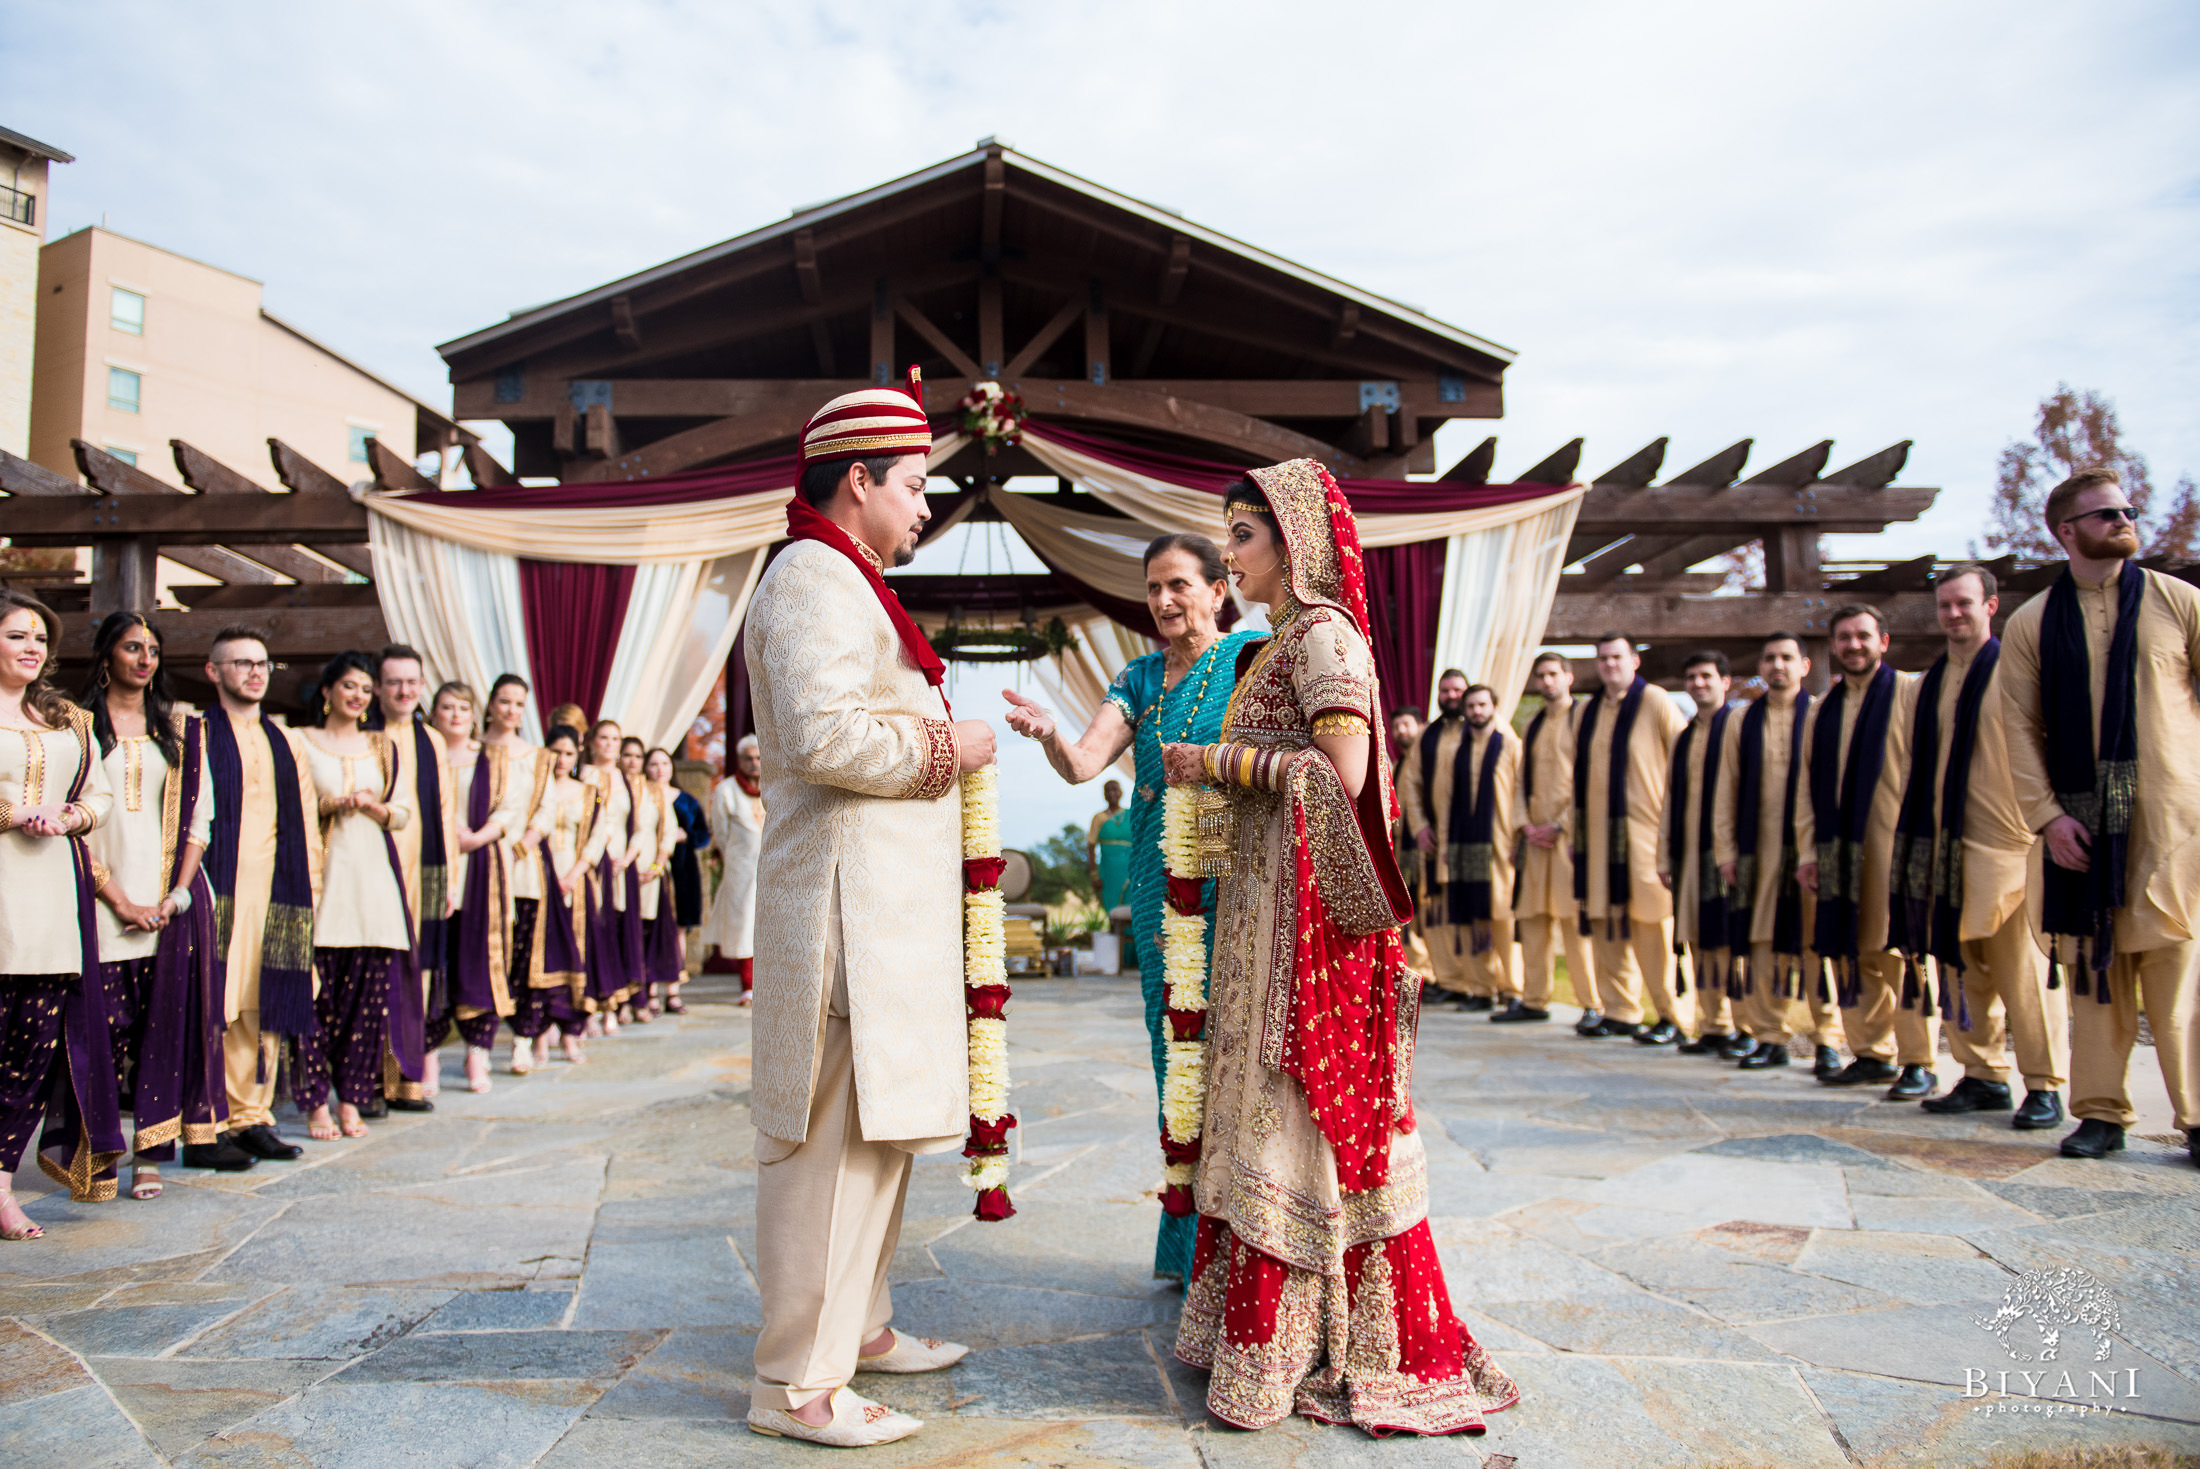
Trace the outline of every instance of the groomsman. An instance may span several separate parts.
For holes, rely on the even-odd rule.
[[[1665,814],[1659,828],[1658,869],[1660,880],[1674,896],[1676,961],[1686,948],[1688,978],[1693,992],[1697,1034],[1677,1047],[1685,1054],[1717,1054],[1735,1039],[1727,980],[1732,966],[1724,886],[1712,851],[1717,786],[1731,710],[1728,703],[1732,682],[1729,661],[1723,652],[1708,650],[1690,654],[1684,667],[1684,686],[1699,709],[1674,746]]]
[[[1411,759],[1424,726],[1422,710],[1416,706],[1403,706],[1393,711],[1388,724],[1389,750],[1393,754],[1392,771],[1393,791],[1400,790],[1404,769]],[[1431,959],[1422,936],[1422,920],[1417,911],[1415,918],[1400,931],[1409,965],[1419,974],[1428,975],[1431,971]],[[1413,858],[1412,819],[1401,804],[1400,816],[1393,824],[1392,845],[1401,873],[1411,874],[1416,870]],[[1433,997],[1434,985],[1424,985],[1423,1000]]]
[[[1574,824],[1573,831],[1574,887],[1583,931],[1590,939],[1602,1020],[1593,1028],[1577,1027],[1583,1035],[1644,1037],[1647,1043],[1671,1044],[1688,1028],[1688,1004],[1675,992],[1671,952],[1672,897],[1657,879],[1656,850],[1673,745],[1687,722],[1671,697],[1639,676],[1639,656],[1627,635],[1610,632],[1595,643],[1600,688],[1575,714]],[[1658,1018],[1653,1028],[1643,1026],[1646,991]]]
[[[1941,1115],[2012,1109],[2008,1047],[2012,1039],[2028,1091],[2011,1124],[2021,1130],[2059,1125],[2069,1064],[2067,988],[2046,988],[2046,961],[2032,934],[2025,901],[2035,842],[2016,801],[1996,675],[2001,649],[1990,628],[1999,605],[1994,574],[1976,563],[1961,563],[1940,574],[1935,606],[1948,646],[1920,684],[1910,739],[1910,760],[1893,858],[1892,938],[1915,974],[1929,964],[1937,971],[1940,1004],[1951,1051],[1966,1073],[1947,1094],[1923,1100],[1922,1109]]]
[[[1918,676],[1899,673],[1884,662],[1890,641],[1883,613],[1868,604],[1850,604],[1834,609],[1828,636],[1841,677],[1818,702],[1807,727],[1801,758],[1804,795],[1798,811],[1799,880],[1817,899],[1814,930],[1818,954],[1828,963],[1840,999],[1844,1031],[1854,1058],[1839,1074],[1821,1079],[1830,1086],[1890,1083],[1888,1100],[1920,1100],[1934,1091],[1938,1020],[1920,985],[1904,986],[1904,968],[1888,937],[1892,854]]]
[[[2081,1123],[2061,1144],[2065,1156],[2096,1159],[2121,1148],[2134,1116],[2126,1078],[2143,1002],[2173,1113],[2195,1163],[2200,1163],[2200,840],[2200,707],[2194,681],[2200,666],[2200,592],[2131,563],[2139,550],[2134,513],[2114,472],[2098,468],[2074,475],[2050,493],[2044,519],[2070,559],[2061,577],[2013,615],[2006,630],[2000,676],[2014,786],[2028,825],[2044,837],[2045,859],[2032,910],[2069,984],[2072,1017],[2071,1110]]]
[[[1718,776],[1713,847],[1727,898],[1732,969],[1727,986],[1738,1007],[1739,1039],[1720,1054],[1747,1070],[1788,1067],[1792,1037],[1806,1028],[1815,1048],[1814,1072],[1822,1079],[1839,1072],[1839,1017],[1811,939],[1815,903],[1798,883],[1797,812],[1802,800],[1803,771],[1796,755],[1813,700],[1802,685],[1811,665],[1796,634],[1780,631],[1768,635],[1761,647],[1757,669],[1766,692],[1728,722]]]
[[[421,718],[420,704],[426,689],[424,662],[418,651],[402,644],[384,648],[377,663],[376,701],[367,721],[369,727],[387,731],[393,744],[399,790],[412,801],[417,818],[391,834],[403,873],[408,907],[414,923],[423,1019],[433,1024],[432,1000],[446,955],[445,926],[455,901],[450,875],[460,870],[457,842],[460,829],[449,780],[444,779],[444,742]],[[404,1077],[394,1054],[384,1057],[384,1095],[389,1109],[420,1112],[434,1111],[438,1064],[432,1052],[421,1058],[423,1081],[415,1082]]]
[[[275,1024],[263,1028],[263,1002],[290,1015],[293,1023],[312,1023],[313,918],[322,879],[317,797],[302,736],[265,715],[261,707],[273,667],[263,635],[255,629],[233,625],[218,632],[210,648],[204,672],[217,689],[219,707],[206,715],[206,746],[216,815],[204,864],[217,905],[217,945],[226,976],[223,1046],[229,1109],[228,1136],[214,1143],[184,1145],[184,1164],[230,1171],[251,1168],[257,1160],[294,1160],[303,1150],[275,1133],[273,1107],[279,1057]]]
[[[1519,741],[1496,725],[1497,696],[1487,685],[1468,685],[1463,673],[1451,669],[1438,679],[1439,720],[1425,731],[1405,762],[1399,800],[1414,831],[1415,852],[1421,876],[1418,908],[1438,985],[1463,995],[1461,1010],[1491,1012],[1500,998],[1517,1004],[1520,991],[1513,964],[1512,846],[1520,762]]]
[[[1523,958],[1521,1001],[1490,1017],[1496,1023],[1547,1022],[1555,980],[1556,955],[1562,944],[1572,991],[1583,1012],[1579,1028],[1593,1028],[1601,1021],[1588,947],[1579,931],[1570,842],[1574,780],[1572,662],[1556,652],[1540,652],[1531,666],[1530,689],[1544,701],[1524,733],[1512,912]]]

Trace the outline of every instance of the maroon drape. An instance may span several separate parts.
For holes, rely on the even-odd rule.
[[[1363,549],[1371,624],[1371,647],[1380,681],[1385,722],[1398,707],[1423,705],[1432,682],[1447,542],[1439,540]]]
[[[745,621],[736,634],[725,668],[725,743],[723,764],[725,773],[730,774],[735,770],[735,757],[739,741],[756,730],[751,689],[745,657]]]
[[[546,562],[517,557],[524,625],[532,666],[533,691],[543,718],[561,703],[575,703],[592,719],[598,717],[627,610],[636,572],[635,566],[566,562]]]

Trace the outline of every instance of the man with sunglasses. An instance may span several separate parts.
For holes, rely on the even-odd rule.
[[[2175,1120],[2200,1165],[2200,776],[2200,590],[2131,563],[2141,550],[2132,509],[2114,470],[2081,470],[2050,492],[2044,518],[2070,559],[2061,577],[2013,614],[2004,636],[2000,686],[2014,783],[2025,820],[2042,836],[2046,856],[2031,908],[2061,982],[2068,985],[2072,1025],[2070,1110],[2080,1123],[2061,1145],[2064,1156],[2095,1159],[2125,1147],[2125,1131],[2136,1119],[2126,1082],[2143,1002]]]

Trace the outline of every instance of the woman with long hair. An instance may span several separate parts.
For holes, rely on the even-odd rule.
[[[98,885],[100,962],[117,1075],[133,1116],[133,1199],[152,1199],[163,1191],[159,1165],[174,1161],[178,1139],[194,1145],[217,1142],[228,1111],[222,1052],[225,998],[215,952],[214,903],[200,864],[210,840],[214,804],[201,724],[176,714],[168,687],[161,636],[138,612],[117,611],[104,618],[95,632],[90,676],[82,696],[117,804],[89,840]]]
[[[72,1197],[110,1198],[115,1184],[103,1178],[124,1152],[99,962],[92,863],[86,837],[106,819],[113,802],[97,752],[91,717],[62,696],[50,681],[61,632],[58,616],[37,600],[0,587],[0,1240],[23,1241],[43,1235],[14,1199],[11,1179],[53,1093],[65,1090],[77,1116],[73,1136],[60,1140],[49,1124],[40,1157],[42,1170],[71,1186]]]
[[[506,1020],[513,1033],[510,1074],[526,1075],[533,1069],[536,1038],[544,1034],[549,1020],[532,995],[534,928],[541,911],[542,875],[538,852],[540,840],[532,825],[549,788],[556,764],[544,751],[527,743],[522,732],[531,690],[525,678],[506,672],[492,682],[483,719],[482,752],[503,767],[491,773],[492,789],[499,798],[501,836],[496,851],[508,897],[508,919],[497,934],[483,933],[479,947],[501,940],[505,993],[511,1005]]]
[[[674,882],[675,860],[688,841],[688,832],[675,816],[675,800],[682,795],[672,784],[674,762],[670,752],[660,748],[645,751],[641,792],[651,810],[658,835],[653,862],[644,875],[642,906],[644,930],[642,987],[633,1003],[637,1018],[646,1020],[656,1012],[658,995],[676,1000],[678,984],[684,975],[684,947]]]
[[[751,733],[737,742],[730,772],[712,792],[711,838],[721,862],[720,877],[702,937],[718,960],[732,963],[741,983],[740,1006],[752,1003],[757,871],[765,813],[760,784],[761,768],[759,738]]]
[[[1158,537],[1144,553],[1148,609],[1167,647],[1133,660],[1117,675],[1091,725],[1073,743],[1059,731],[1052,713],[1012,692],[1003,691],[1012,706],[1006,719],[1017,732],[1042,741],[1052,767],[1072,784],[1089,781],[1131,751],[1137,787],[1121,821],[1128,824],[1128,890],[1157,1094],[1163,1089],[1169,1033],[1160,941],[1167,892],[1160,847],[1164,771],[1161,753],[1164,742],[1209,742],[1217,738],[1228,699],[1236,686],[1239,656],[1260,634],[1251,630],[1225,634],[1218,623],[1228,600],[1227,572],[1219,548],[1205,536],[1183,533]],[[1156,1230],[1155,1278],[1184,1282],[1190,1278],[1194,1239],[1194,1218],[1162,1213]]]
[[[1410,1071],[1419,979],[1406,963],[1397,928],[1412,912],[1388,836],[1394,815],[1357,526],[1345,497],[1318,462],[1302,459],[1254,472],[1227,491],[1228,543],[1241,596],[1269,605],[1272,637],[1247,660],[1216,743],[1169,741],[1161,751],[1169,783],[1211,788],[1201,836],[1233,854],[1231,870],[1217,882],[1204,1109],[1194,1190],[1199,1234],[1175,1353],[1210,1374],[1208,1410],[1239,1427],[1264,1428],[1294,1413],[1375,1433],[1480,1433],[1483,1414],[1512,1405],[1519,1393],[1454,1314],[1427,1220],[1427,1168],[1413,1109]]]
[[[679,995],[705,914],[700,855],[711,847],[711,832],[702,802],[675,784],[671,788],[671,815],[682,836],[672,848],[668,875],[670,895],[680,938],[679,963],[662,996],[662,1008],[666,1013],[685,1014],[686,1006]],[[668,763],[667,782],[671,781],[671,755],[662,751]]]
[[[322,722],[303,731],[308,765],[315,790],[322,847],[322,888],[314,926],[317,1029],[295,1040],[293,1055],[293,1095],[315,1140],[366,1136],[360,1110],[378,1096],[393,1003],[418,987],[414,966],[415,921],[409,909],[399,855],[390,835],[412,821],[407,783],[397,780],[400,743],[363,723],[375,700],[376,666],[365,654],[350,650],[331,658],[319,677],[316,694]],[[332,1088],[339,1106],[333,1119],[328,1105]]]
[[[589,1036],[616,1034],[618,1009],[634,986],[640,949],[638,877],[633,867],[641,852],[633,788],[620,765],[621,732],[616,720],[600,720],[590,729],[580,778],[594,793],[583,857],[586,865],[587,981],[582,998]],[[626,921],[630,911],[637,922],[629,935]]]
[[[527,968],[523,983],[518,979],[513,1029],[529,1049],[526,1071],[547,1064],[550,1029],[558,1031],[566,1060],[577,1065],[587,1060],[582,1042],[586,1019],[580,1005],[587,979],[586,967],[589,865],[584,856],[596,805],[596,791],[575,776],[583,737],[577,727],[553,725],[543,755],[550,772],[525,835],[524,865],[532,870],[537,898],[520,900],[515,927],[515,959],[524,954]],[[519,1072],[520,1043],[515,1042],[514,1070]]]
[[[470,686],[454,680],[440,685],[431,703],[430,722],[442,737],[445,763],[444,778],[456,817],[456,848],[459,866],[451,887],[457,906],[446,927],[445,981],[449,1009],[429,1027],[428,1044],[431,1052],[442,1043],[453,1020],[466,1047],[465,1069],[469,1090],[481,1094],[491,1090],[490,1061],[499,1019],[514,1010],[508,986],[511,909],[510,874],[505,838],[525,827],[524,801],[531,791],[520,789],[531,765],[514,775],[512,743],[491,743],[475,736],[478,702]]]

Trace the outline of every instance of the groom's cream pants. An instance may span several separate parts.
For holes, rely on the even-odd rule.
[[[756,1343],[752,1403],[791,1411],[849,1381],[856,1371],[860,1345],[881,1331],[893,1317],[887,1277],[898,1241],[912,1155],[894,1143],[866,1141],[861,1134],[846,1005],[837,997],[821,1024],[822,1053],[805,1142],[795,1144],[757,1133],[757,1273],[765,1322]]]

